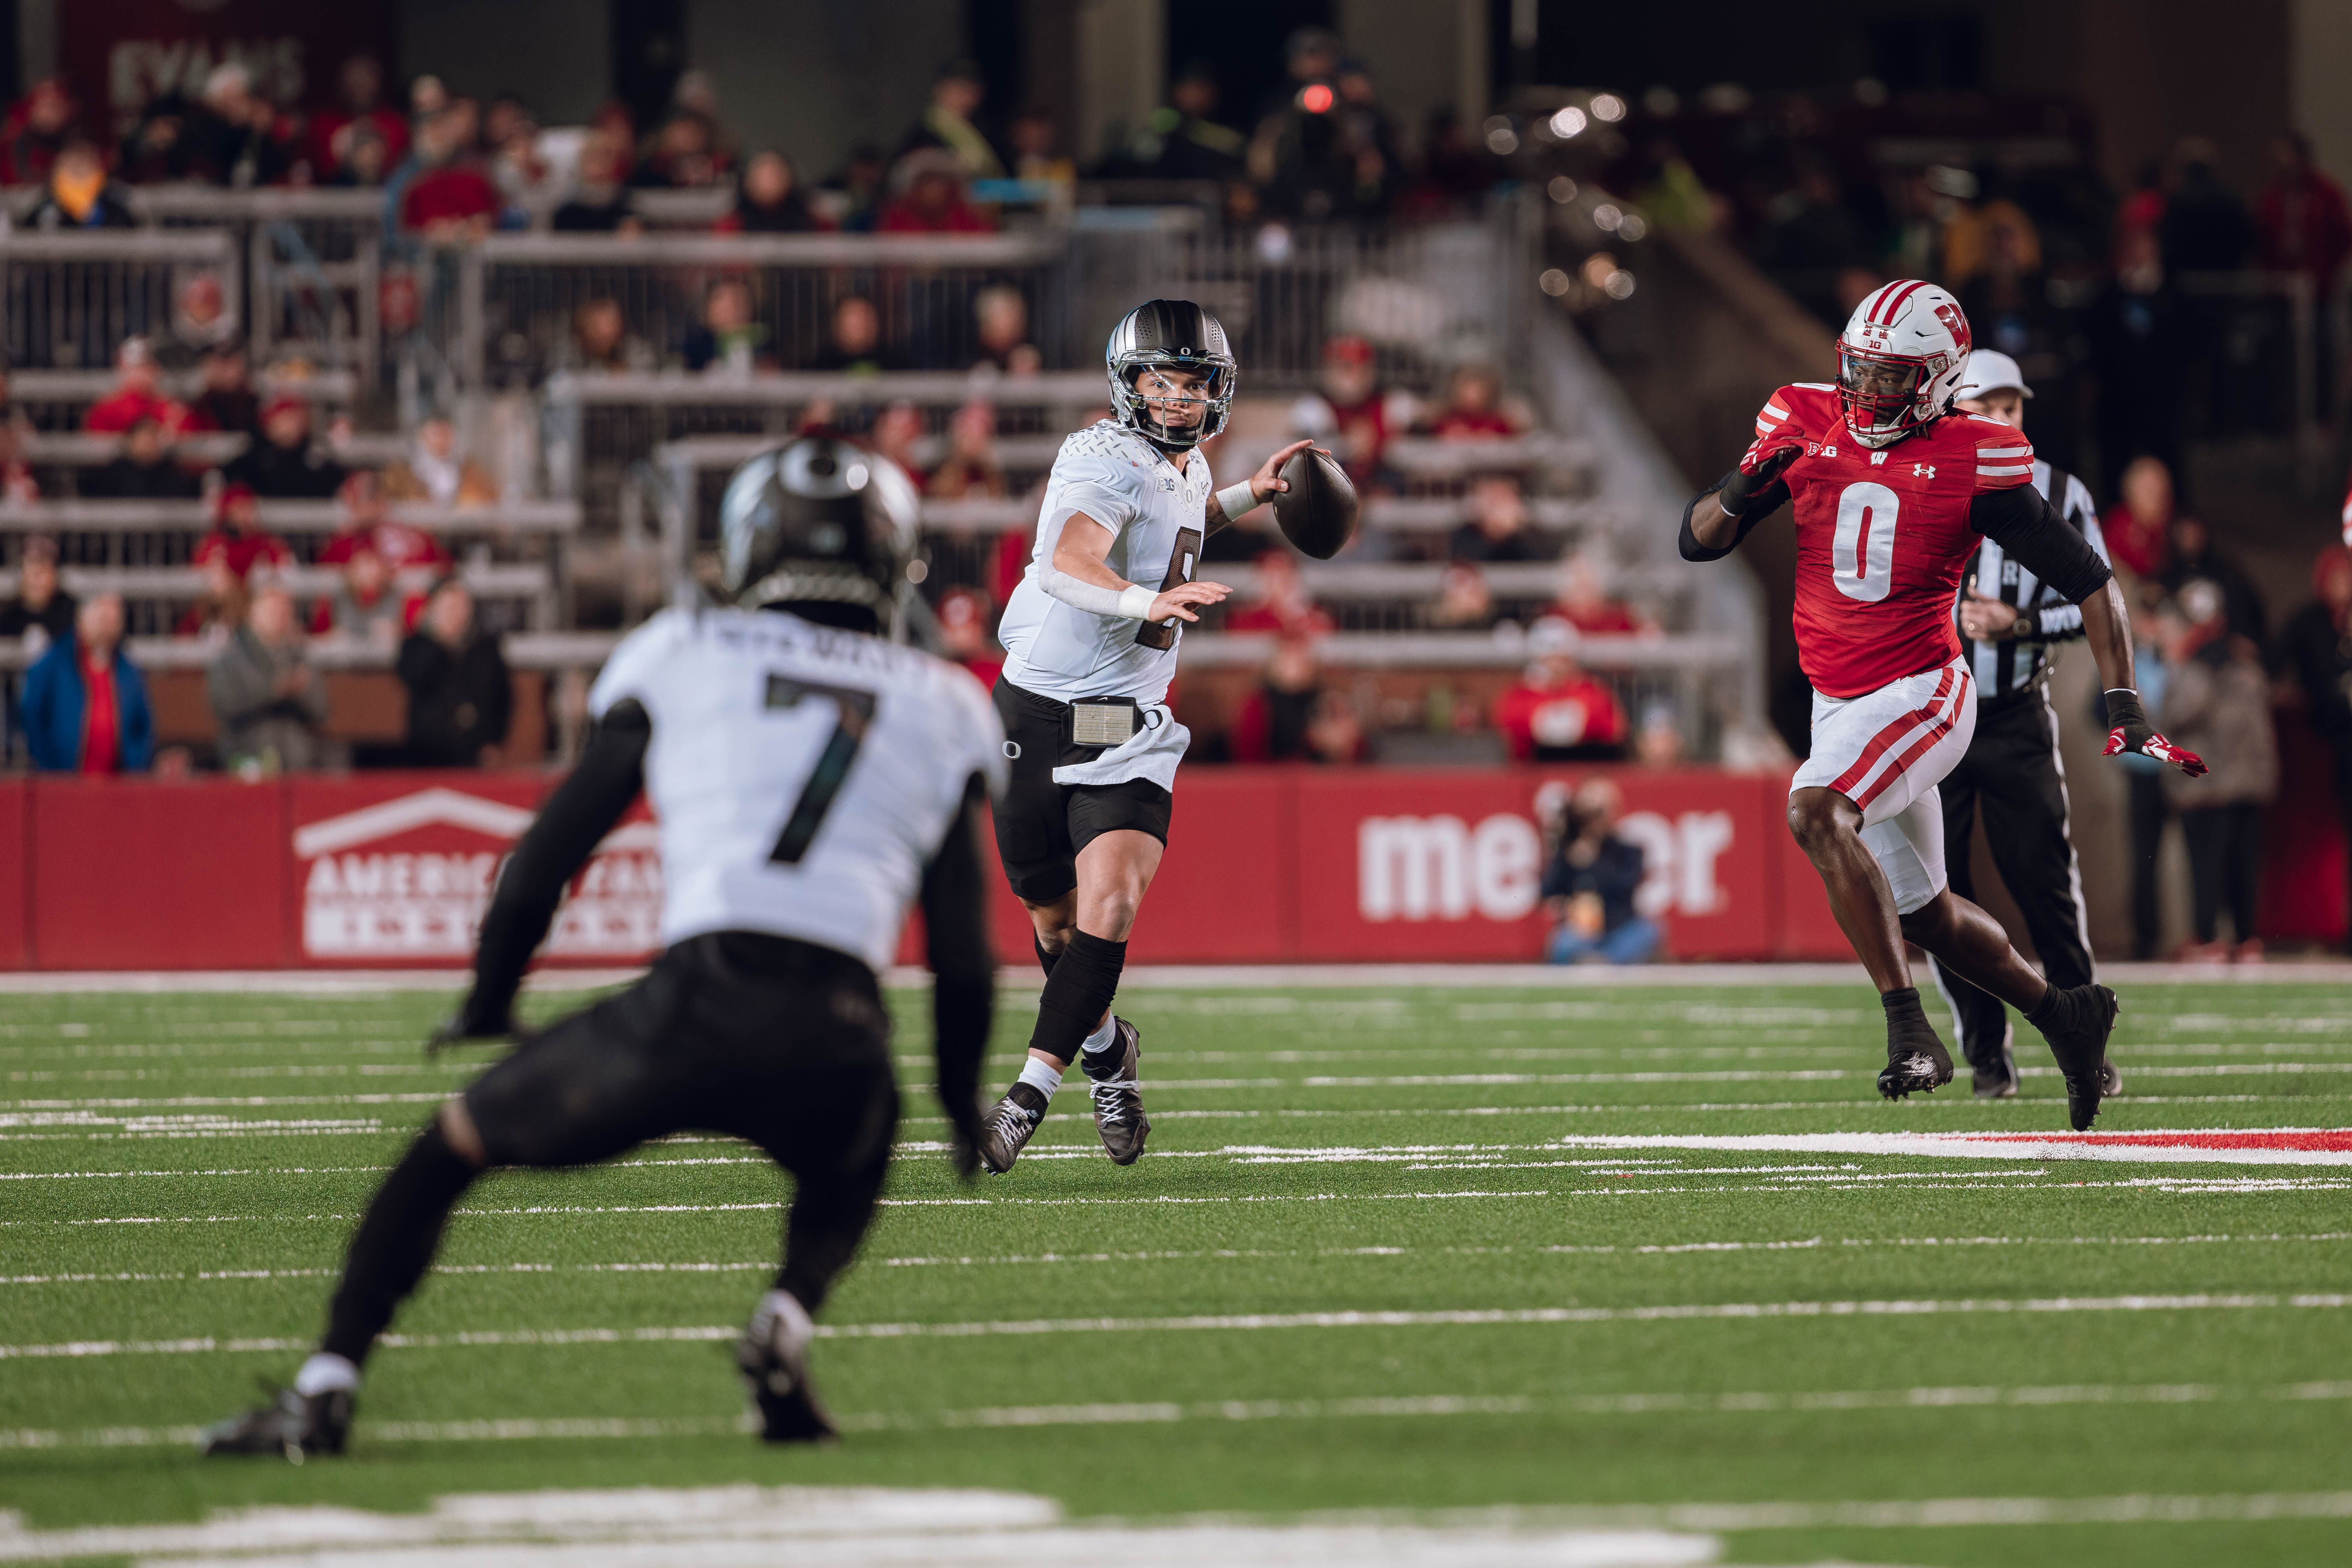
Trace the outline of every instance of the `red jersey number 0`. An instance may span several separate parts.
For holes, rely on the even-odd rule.
[[[1839,499],[1831,564],[1832,583],[1843,595],[1857,601],[1874,603],[1885,599],[1891,591],[1893,561],[1899,498],[1895,491],[1877,482],[1863,481],[1849,485]]]

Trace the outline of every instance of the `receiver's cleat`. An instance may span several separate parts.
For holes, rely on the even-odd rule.
[[[746,1380],[761,1421],[761,1438],[770,1443],[828,1443],[837,1440],[837,1431],[814,1389],[807,1370],[804,1342],[794,1343],[794,1334],[781,1315],[763,1311],[753,1319],[737,1347],[737,1363]]]
[[[1951,1081],[1955,1068],[1942,1043],[1930,1029],[1923,1039],[1914,1037],[1900,1044],[1889,1044],[1887,1064],[1877,1078],[1878,1091],[1887,1099],[1900,1099],[1913,1092],[1929,1092]]]
[[[1972,1096],[1978,1100],[2011,1099],[2019,1093],[2019,1079],[2012,1050],[2012,1032],[2005,1027],[2003,1037],[1997,1048],[1990,1051],[1980,1049],[1969,1058],[1972,1073]]]
[[[1016,1081],[983,1119],[978,1152],[982,1163],[992,1174],[1007,1174],[1041,1122],[1046,1108],[1046,1100],[1033,1086]]]
[[[1115,1045],[1100,1052],[1082,1053],[1097,1131],[1115,1165],[1131,1165],[1143,1152],[1150,1124],[1143,1111],[1139,1090],[1139,1032],[1126,1019],[1114,1017]],[[1108,1058],[1098,1073],[1097,1058]]]
[[[2105,1047],[2120,1012],[2119,1001],[2112,989],[2094,984],[2057,993],[2053,1017],[2041,1026],[2065,1081],[2071,1126],[2075,1131],[2087,1131],[2096,1118],[2103,1097],[2120,1088],[2120,1077],[2105,1060]]]
[[[306,1396],[289,1389],[278,1393],[273,1403],[205,1427],[196,1440],[199,1452],[206,1456],[278,1456],[298,1465],[310,1453],[340,1455],[345,1448],[354,1402],[348,1389]]]

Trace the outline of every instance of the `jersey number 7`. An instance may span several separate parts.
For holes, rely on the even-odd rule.
[[[770,710],[798,708],[805,698],[827,699],[838,706],[837,722],[793,806],[770,858],[775,863],[796,864],[802,860],[835,799],[876,714],[877,700],[874,692],[801,681],[771,673],[767,679],[765,707]]]

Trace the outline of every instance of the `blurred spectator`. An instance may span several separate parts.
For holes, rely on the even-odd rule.
[[[291,564],[291,555],[284,542],[266,531],[259,518],[258,500],[252,487],[234,480],[224,487],[215,500],[215,527],[198,542],[191,559],[199,568],[216,561],[239,583],[246,581],[257,565],[281,567]]]
[[[716,226],[722,233],[769,234],[809,232],[820,226],[798,187],[796,172],[782,152],[764,150],[752,155],[741,171],[734,204]]]
[[[1633,744],[1634,760],[1643,766],[1655,770],[1664,770],[1681,766],[1686,759],[1684,737],[1673,709],[1664,703],[1656,703],[1644,710]]]
[[[1714,201],[1679,146],[1668,138],[1654,138],[1643,149],[1643,174],[1635,194],[1643,213],[1658,226],[1689,232],[1705,232],[1716,226]]]
[[[2275,795],[2279,770],[2266,677],[2255,646],[2230,631],[2224,595],[2211,584],[2199,581],[2185,588],[2164,620],[2168,676],[2161,708],[2152,716],[2168,738],[2207,758],[2211,772],[2195,780],[2168,769],[2163,787],[2180,820],[2190,865],[2195,942],[2179,955],[2192,961],[2259,960],[2263,949],[2257,932],[2263,811]],[[2224,949],[2218,940],[2219,918],[2225,900],[2231,913],[2235,950]]]
[[[2352,212],[2342,186],[2315,164],[2310,139],[2300,132],[2286,132],[2273,137],[2270,150],[2276,172],[2256,198],[2255,217],[2262,265],[2275,271],[2301,274],[2311,279],[2317,298],[2326,300],[2347,257],[2352,255]]]
[[[2231,637],[2243,638],[2258,650],[2267,647],[2267,618],[2264,602],[2251,576],[2235,562],[2214,547],[2210,530],[2202,519],[2178,513],[2170,523],[2168,557],[2159,578],[2177,601],[2183,598],[2190,584],[2200,581],[2211,583],[2221,594],[2227,631]]]
[[[1336,629],[1329,615],[1317,606],[1292,552],[1286,550],[1268,549],[1255,558],[1255,591],[1247,598],[1237,602],[1225,617],[1224,629],[1234,632],[1276,632],[1292,638],[1322,636]]]
[[[973,307],[980,356],[971,368],[990,367],[1008,374],[1032,374],[1042,369],[1042,353],[1028,339],[1028,308],[1021,290],[1010,285],[993,285],[980,290],[974,297]]]
[[[187,410],[158,391],[160,376],[152,348],[146,339],[136,336],[125,339],[116,352],[117,381],[114,390],[90,405],[84,415],[83,428],[89,433],[117,434],[126,432],[141,417],[155,419],[169,433],[176,434],[186,423]]]
[[[64,145],[55,159],[45,184],[44,195],[24,221],[26,227],[37,230],[126,227],[135,226],[137,219],[114,190],[97,146],[79,137]]]
[[[2171,770],[2165,763],[2133,752],[2114,759],[2124,771],[2126,785],[2134,960],[2145,962],[2158,956],[2161,935],[2161,877],[2158,861],[2169,813],[2162,774]],[[2148,711],[2161,712],[2169,675],[2163,651],[2166,623],[2158,617],[2169,607],[2158,583],[2144,579],[2130,589],[2135,683]],[[2105,723],[2103,706],[2095,699],[2091,710],[2094,725]]]
[[[651,138],[630,177],[630,184],[642,187],[682,189],[705,187],[721,183],[728,172],[715,125],[708,117],[689,108],[678,108]]]
[[[987,597],[973,589],[954,589],[942,596],[936,610],[943,657],[967,669],[986,689],[992,689],[1005,661],[990,633]]]
[[[416,626],[401,646],[395,670],[408,693],[406,757],[410,765],[427,767],[498,766],[511,717],[512,682],[496,636],[484,635],[476,625],[472,597],[463,584],[451,578],[438,586],[429,598]]]
[[[866,142],[853,146],[842,168],[827,180],[823,191],[833,226],[845,232],[871,232],[877,224],[886,195],[890,161],[880,147]]]
[[[959,408],[950,424],[946,456],[926,482],[925,493],[934,499],[945,500],[1004,497],[1010,490],[995,447],[996,416],[993,404],[975,399]]]
[[[337,493],[346,476],[346,469],[328,451],[311,441],[311,415],[309,404],[300,397],[282,395],[273,398],[262,410],[260,435],[245,452],[224,468],[227,479],[245,485],[264,499],[330,499]]]
[[[894,461],[915,485],[922,485],[924,468],[918,451],[926,431],[922,414],[912,402],[902,400],[888,405],[877,418],[866,443],[871,450]]]
[[[194,149],[187,132],[194,110],[184,96],[175,90],[153,96],[142,108],[139,121],[123,142],[114,173],[121,183],[136,184],[185,181],[194,177]]]
[[[152,412],[139,415],[123,436],[121,449],[107,465],[84,472],[79,481],[82,493],[92,498],[121,500],[183,500],[194,498],[201,489],[196,477],[182,468],[172,457],[170,434]]]
[[[1243,703],[1234,721],[1229,742],[1234,758],[1240,763],[1298,762],[1311,760],[1316,753],[1310,737],[1322,693],[1319,669],[1311,637],[1302,629],[1281,637],[1258,684]]]
[[[421,421],[404,457],[394,461],[383,472],[382,484],[384,500],[399,502],[419,502],[445,508],[495,506],[500,498],[496,482],[479,464],[457,452],[454,423],[445,416],[434,415]]]
[[[1051,110],[1034,106],[1014,117],[1006,129],[1012,176],[1022,181],[1063,188],[1063,199],[1067,199],[1077,176],[1075,161],[1060,151],[1057,126]]]
[[[690,68],[679,74],[673,90],[674,109],[699,116],[709,132],[712,153],[721,177],[731,174],[739,159],[740,142],[723,121],[714,79],[707,70]]]
[[[1549,542],[1536,532],[1518,479],[1514,476],[1487,476],[1475,481],[1465,501],[1466,520],[1453,531],[1448,552],[1451,560],[1486,563],[1518,563],[1549,559],[1552,552]]]
[[[1370,95],[1370,79],[1358,68],[1340,68],[1334,60],[1327,74],[1309,79],[1260,129],[1251,153],[1252,172],[1261,177],[1266,209],[1313,223],[1384,217],[1401,178],[1401,166],[1387,133],[1385,119]],[[1322,56],[1312,54],[1295,60],[1293,70],[1314,69]]]
[[[419,132],[415,151],[418,170],[399,193],[400,227],[437,244],[478,240],[488,234],[502,204],[499,192],[479,165],[471,145],[477,121],[469,103],[460,100],[428,121]]]
[[[2282,630],[2281,651],[2302,689],[2310,727],[2332,752],[2335,791],[2347,849],[2352,852],[2352,544],[2324,549],[2315,559],[2313,575],[2315,600],[2292,616]],[[2347,861],[2345,889],[2352,900],[2352,861]],[[2352,915],[2347,915],[2347,943],[2352,945]]]
[[[877,226],[881,233],[965,234],[992,232],[995,226],[990,216],[969,203],[961,168],[954,154],[940,149],[921,149],[904,155],[892,176],[901,192],[884,208]]]
[[[541,153],[539,127],[527,108],[517,99],[502,98],[494,101],[485,123],[488,153],[486,173],[500,199],[497,226],[510,231],[532,227],[536,213],[545,209],[556,193],[556,167]]]
[[[1616,834],[1616,825],[1623,811],[1622,793],[1613,780],[1598,776],[1585,781],[1572,797],[1538,888],[1552,928],[1545,946],[1548,962],[1562,964],[1592,962],[1623,964],[1647,963],[1657,953],[1662,933],[1654,922],[1636,910],[1635,899],[1645,875],[1643,849]]]
[[[618,373],[632,370],[641,348],[629,337],[622,307],[616,300],[605,296],[586,300],[574,312],[572,332],[573,368],[587,372]]]
[[[751,288],[740,278],[724,278],[709,285],[700,321],[688,330],[680,349],[687,370],[694,372],[713,371],[748,376],[755,367],[755,357],[770,337],[767,326],[756,320]]]
[[[50,536],[36,534],[25,538],[17,574],[17,594],[5,605],[0,605],[0,639],[19,644],[36,657],[56,640],[71,637],[79,602],[60,586],[56,540]]]
[[[2156,234],[2160,226],[2167,200],[2163,168],[2160,161],[2150,159],[2142,163],[2131,192],[2118,205],[2114,220],[2114,232],[2118,244],[2126,234],[2137,233]]]
[[[124,612],[121,595],[105,593],[79,606],[72,636],[55,641],[27,672],[18,710],[34,765],[38,771],[100,775],[146,771],[153,756],[152,718],[143,678],[123,649]]]
[[[254,91],[251,71],[240,61],[226,60],[211,68],[187,129],[192,170],[199,179],[238,189],[280,183],[295,160],[291,127],[268,101]]]
[[[2006,197],[1996,197],[1979,204],[1968,203],[1944,229],[1944,285],[1958,292],[1990,269],[1998,257],[2006,255],[2014,269],[2024,274],[2039,273],[2043,266],[2039,231],[2026,212]]]
[[[40,491],[29,467],[22,458],[22,442],[26,432],[16,422],[0,416],[0,506],[26,506],[40,500]]]
[[[1506,692],[1496,704],[1496,718],[1516,760],[1544,762],[1617,760],[1623,756],[1626,727],[1622,711],[1609,687],[1584,672],[1575,660],[1576,636],[1558,622],[1539,622],[1528,639],[1534,658],[1518,684]]]
[[[321,565],[341,565],[362,550],[373,552],[394,573],[447,567],[450,558],[439,540],[429,531],[390,518],[384,487],[374,472],[362,469],[351,473],[339,491],[345,513],[335,535],[319,553]]]
[[[1556,600],[1544,611],[1545,617],[1559,619],[1581,635],[1654,635],[1659,629],[1655,623],[1623,601],[1609,595],[1607,574],[1601,562],[1590,552],[1580,552],[1563,563]]]
[[[812,364],[812,369],[865,374],[907,368],[902,358],[881,345],[879,316],[872,300],[859,294],[842,297],[833,307],[829,344]]]
[[[0,125],[0,184],[23,186],[47,184],[54,164],[68,142],[75,138],[79,107],[65,79],[53,77],[36,82],[26,97],[9,108],[5,123]]]
[[[324,185],[349,188],[375,188],[385,184],[403,156],[373,121],[362,121],[350,125],[341,135],[347,150],[339,166],[320,183]]]
[[[1490,154],[1474,145],[1457,110],[1447,104],[1430,110],[1423,130],[1421,172],[1400,197],[1395,215],[1405,222],[1440,221],[1461,215],[1496,182],[1496,163]]]
[[[1868,251],[1836,170],[1825,155],[1806,148],[1797,153],[1797,176],[1794,185],[1773,197],[1765,208],[1763,226],[1756,239],[1757,260],[1817,314],[1829,315],[1834,279],[1841,268],[1867,259]]]
[[[1006,171],[996,151],[973,120],[985,99],[985,77],[976,63],[960,59],[948,66],[934,84],[929,103],[917,123],[903,136],[896,153],[902,163],[909,154],[938,148],[950,154],[961,181],[1004,178]]]
[[[2237,270],[2244,265],[2252,241],[2252,226],[2244,203],[2222,181],[2215,167],[2219,155],[2210,142],[2193,137],[2183,140],[2175,154],[2177,173],[2158,226],[2163,267],[2172,273]]]
[[[185,428],[259,435],[260,402],[249,381],[247,356],[242,344],[231,340],[216,346],[205,357],[199,391],[189,405]]]
[[[1521,426],[1503,406],[1501,378],[1490,364],[1468,363],[1457,367],[1451,375],[1447,402],[1432,424],[1432,433],[1439,438],[1458,441],[1509,438],[1520,433]]]
[[[206,694],[219,728],[218,749],[224,766],[234,772],[270,774],[315,767],[323,760],[328,699],[324,678],[309,664],[291,595],[282,584],[270,581],[257,588],[245,623],[218,651],[206,675]]]
[[[1344,335],[1330,337],[1324,345],[1318,392],[1297,402],[1291,409],[1292,436],[1313,437],[1329,446],[1360,491],[1385,480],[1385,447],[1393,428],[1402,428],[1409,419],[1391,416],[1405,412],[1380,385],[1372,345],[1360,336]]]
[[[410,136],[406,119],[382,101],[383,71],[373,58],[360,54],[345,60],[338,72],[337,107],[316,114],[310,123],[308,148],[314,176],[324,183],[350,174],[361,142],[373,140],[377,163],[373,178],[354,178],[348,183],[372,184],[381,182],[383,172],[405,153]]]
[[[206,355],[236,339],[238,323],[218,272],[208,268],[186,273],[175,289],[170,334],[153,343],[160,368],[178,374],[198,368]]]
[[[2067,369],[2061,344],[2072,330],[2051,307],[2038,252],[2022,229],[2003,223],[1990,229],[1990,250],[1982,267],[1958,294],[1977,347],[1995,349],[2018,360],[2027,379],[2047,389],[2065,375]]]
[[[1171,85],[1168,104],[1154,111],[1129,146],[1129,155],[1139,175],[1174,181],[1227,181],[1242,176],[1247,137],[1216,120],[1220,93],[1213,65],[1198,60],[1188,64]]]
[[[1470,562],[1457,561],[1448,563],[1441,574],[1438,598],[1429,612],[1428,622],[1433,630],[1486,630],[1495,624],[1496,616],[1492,590],[1483,568]]]
[[[1311,762],[1334,765],[1354,764],[1365,761],[1368,751],[1362,721],[1356,709],[1341,691],[1327,688],[1318,695],[1306,736]]]
[[[342,561],[341,580],[332,595],[314,606],[311,632],[393,654],[401,641],[406,619],[404,596],[395,589],[391,570],[370,540],[357,542]]]
[[[2119,500],[2100,521],[2112,562],[2142,580],[2160,580],[2168,563],[2175,498],[2169,469],[2153,456],[2136,458],[2124,472]]]
[[[200,557],[194,563],[202,582],[199,598],[176,620],[173,635],[212,648],[223,646],[244,623],[249,600],[247,581],[231,568],[229,557],[221,552]]]
[[[643,224],[632,212],[630,196],[624,176],[627,165],[623,147],[615,133],[602,127],[591,127],[581,139],[574,185],[565,201],[553,211],[550,227],[559,232],[643,233]]]

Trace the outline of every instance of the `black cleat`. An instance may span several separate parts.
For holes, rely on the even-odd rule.
[[[1114,1016],[1115,1045],[1097,1053],[1082,1053],[1097,1131],[1115,1165],[1131,1165],[1143,1152],[1150,1124],[1143,1110],[1139,1091],[1139,1032],[1129,1021]],[[1111,1058],[1098,1074],[1096,1058]]]
[[[1972,1092],[1974,1099],[1984,1100],[2013,1098],[2019,1093],[2019,1079],[2012,1051],[2013,1031],[2005,1026],[2003,1037],[1996,1051],[1975,1053],[1969,1058],[1972,1070]]]
[[[2050,1045],[2066,1085],[2070,1122],[2075,1131],[2088,1131],[2096,1116],[2103,1098],[2120,1089],[2121,1077],[2105,1059],[2105,1047],[2120,1012],[2120,1003],[2112,989],[2094,984],[2056,993],[2053,1016],[2047,1023],[2038,1025]]]
[[[991,1173],[1001,1175],[1008,1173],[1042,1121],[1047,1101],[1033,1086],[1016,1081],[983,1119],[978,1151],[982,1163]]]
[[[830,1443],[837,1440],[838,1433],[811,1383],[806,1363],[806,1340],[793,1331],[782,1314],[764,1310],[755,1315],[737,1347],[737,1360],[761,1420],[761,1437],[771,1443]]]
[[[307,1397],[288,1388],[278,1393],[273,1403],[204,1428],[196,1442],[203,1456],[278,1456],[299,1466],[310,1453],[339,1455],[344,1451],[354,1405],[350,1390],[336,1390]]]
[[[1950,1082],[1954,1075],[1953,1064],[1940,1039],[1930,1033],[1925,1040],[1889,1046],[1887,1065],[1876,1079],[1880,1093],[1887,1099],[1901,1099],[1912,1092],[1929,1092]]]
[[[2123,1080],[2119,1071],[2110,1058],[2102,1062],[2103,1099],[2119,1097],[2123,1089]]]

